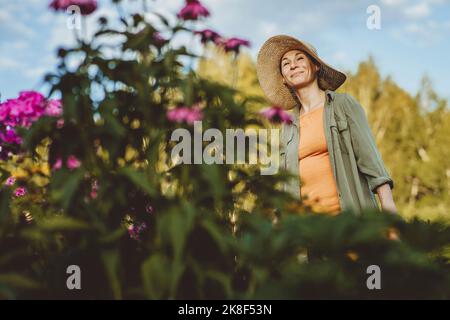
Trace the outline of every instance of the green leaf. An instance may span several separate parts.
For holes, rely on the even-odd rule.
[[[40,284],[36,281],[28,277],[21,275],[17,273],[6,273],[4,274],[0,274],[0,285],[4,285],[15,288],[24,289],[36,289],[40,287]]]
[[[149,299],[159,299],[166,298],[168,294],[170,286],[170,280],[171,276],[170,265],[168,261],[167,257],[161,254],[155,254],[150,257],[142,264],[141,269],[141,273],[143,281],[146,294]]]
[[[216,199],[220,199],[223,195],[225,191],[224,189],[225,185],[223,182],[224,178],[220,176],[220,169],[218,165],[202,165],[201,168],[201,172],[203,177],[207,180],[209,184],[209,188],[208,189],[213,192],[213,194]]]
[[[228,249],[227,242],[228,240],[218,225],[212,221],[208,220],[205,220],[201,222],[202,225],[207,231],[211,237],[211,238],[215,240],[216,245],[220,248],[222,254],[226,254]]]
[[[193,217],[195,213],[192,208],[186,206],[183,211],[179,209],[181,208],[172,209],[159,220],[158,230],[164,238],[170,242],[172,246],[175,260],[181,260],[186,241],[190,231],[192,230],[193,224]]]
[[[120,264],[119,255],[118,251],[114,250],[110,250],[102,252],[101,256],[111,288],[112,288],[113,294],[115,299],[118,300],[122,299],[121,284],[119,278],[119,270]]]
[[[83,178],[84,173],[83,170],[78,169],[72,172],[70,172],[64,169],[61,169],[56,173],[52,179],[52,194],[55,200],[61,203],[64,209],[68,208]]]
[[[12,194],[10,188],[5,188],[7,189],[1,189],[0,192],[0,224],[2,224],[6,219],[10,218],[10,202],[11,196]]]
[[[49,231],[72,230],[86,230],[91,228],[86,222],[69,217],[63,216],[54,216],[45,219],[39,222],[39,227],[44,230]]]
[[[114,243],[120,239],[126,232],[126,231],[121,225],[121,227],[105,235],[100,238],[100,242],[103,244]]]
[[[129,167],[124,167],[119,170],[119,173],[125,176],[126,177],[137,186],[141,188],[151,196],[156,196],[157,192],[151,184],[150,185],[149,179],[147,179],[145,174]]]
[[[116,137],[123,137],[125,136],[127,132],[125,128],[122,124],[115,116],[110,113],[104,113],[103,115],[105,122],[105,128],[108,128],[110,133],[111,133]]]

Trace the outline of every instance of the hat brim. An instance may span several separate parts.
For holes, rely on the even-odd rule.
[[[335,90],[345,82],[346,78],[345,74],[330,66],[320,59],[316,51],[307,43],[286,35],[279,35],[270,38],[265,42],[258,53],[257,64],[257,74],[260,85],[263,91],[271,103],[286,109],[292,109],[297,104],[289,90],[283,82],[283,77],[280,71],[280,64],[282,56],[288,51],[297,49],[307,53],[319,63],[321,67],[320,75],[318,79],[320,87],[324,90]]]

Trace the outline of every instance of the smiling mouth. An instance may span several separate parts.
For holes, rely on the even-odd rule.
[[[291,75],[291,79],[292,78],[305,72],[303,71],[298,71],[300,72],[296,72]]]

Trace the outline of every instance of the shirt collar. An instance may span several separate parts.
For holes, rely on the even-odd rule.
[[[329,100],[329,102],[333,101],[335,96],[335,92],[328,89],[325,91],[327,96]]]
[[[299,124],[299,110],[298,106],[295,106],[291,112],[292,118],[293,116],[293,124],[297,126],[298,128]],[[328,89],[325,92],[329,102],[333,101],[335,97],[335,92]]]

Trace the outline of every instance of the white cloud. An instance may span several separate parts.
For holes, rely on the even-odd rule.
[[[44,67],[35,67],[33,68],[28,68],[23,71],[25,72],[23,72],[26,77],[32,80],[34,80],[39,79],[43,77],[45,73],[49,71],[50,70]]]
[[[404,11],[405,16],[409,18],[423,18],[428,16],[431,14],[431,10],[428,2],[422,2],[415,5],[406,7]]]
[[[46,11],[36,18],[35,21],[38,21],[36,22],[45,26],[46,25],[52,24],[51,23],[54,19],[54,13],[49,11]]]
[[[415,47],[424,48],[429,46],[434,43],[436,43],[439,41],[440,37],[429,30],[420,28],[416,28],[418,26],[410,25],[405,28],[406,30],[406,34],[410,36],[414,39],[416,39],[415,43],[412,43]]]
[[[0,24],[3,32],[8,31],[18,37],[24,36],[22,37],[32,38],[35,34],[34,30],[29,26],[15,17],[15,13],[12,11],[1,10],[0,13]]]
[[[394,30],[392,33],[394,37],[406,44],[413,46],[426,47],[431,45],[440,43],[446,39],[450,26],[450,21],[439,22],[434,20],[429,20],[420,23],[418,22],[412,22],[407,24],[401,29]]]
[[[179,0],[158,0],[153,2],[156,4],[150,7],[157,9],[161,8],[162,7],[171,11],[178,10],[182,8],[184,4],[184,2]]]
[[[424,1],[434,5],[435,4],[444,4],[449,2],[449,0],[424,0]]]
[[[382,0],[381,2],[385,5],[387,6],[396,7],[400,6],[408,2],[406,1],[408,0]]]
[[[336,51],[332,56],[331,58],[333,62],[333,63],[337,64],[341,64],[346,63],[348,58],[348,54],[346,52],[342,51]]]
[[[319,32],[324,29],[328,28],[327,22],[330,18],[324,12],[320,11],[300,11],[293,19],[289,26],[289,31],[296,33],[294,34],[300,36],[312,34]]]
[[[0,69],[15,69],[20,67],[20,63],[15,60],[11,59],[7,57],[1,57],[0,55]]]
[[[53,49],[62,46],[70,46],[75,44],[74,35],[74,30],[70,30],[67,26],[66,21],[67,23],[66,16],[59,15],[55,16],[47,43],[48,47]]]
[[[273,22],[265,21],[260,23],[260,27],[261,35],[266,38],[272,36],[273,36],[279,33],[279,28],[277,24]]]
[[[30,43],[22,40],[16,40],[14,41],[10,41],[0,44],[0,52],[4,55],[7,51],[9,55],[15,54],[18,51],[26,49],[30,47]]]

